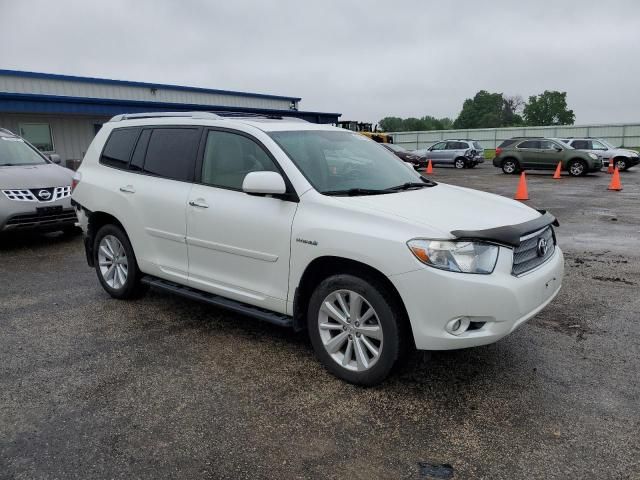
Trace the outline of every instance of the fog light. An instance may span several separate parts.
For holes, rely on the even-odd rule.
[[[448,333],[455,335],[460,335],[465,332],[468,328],[470,324],[470,320],[466,317],[459,317],[448,322],[445,328]]]

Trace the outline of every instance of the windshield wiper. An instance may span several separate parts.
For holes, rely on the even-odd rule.
[[[349,196],[370,195],[387,194],[392,192],[392,190],[386,189],[376,189],[354,188],[350,188],[352,189],[340,190],[326,191],[320,192],[326,195],[336,196],[340,195]]]
[[[388,188],[387,190],[395,191],[402,190],[407,190],[417,188],[431,187],[436,185],[435,182],[428,181],[430,182],[408,182],[403,184]]]

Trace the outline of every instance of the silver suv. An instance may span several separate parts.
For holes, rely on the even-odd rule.
[[[25,140],[9,131],[0,128],[0,232],[7,231],[32,229],[73,231],[77,220],[75,212],[71,206],[70,200],[73,172],[56,164],[59,160],[59,157],[54,160],[46,157]]]
[[[608,167],[610,159],[614,159],[615,165],[620,171],[628,169],[640,163],[640,158],[637,151],[615,147],[606,141],[601,139],[586,137],[580,138],[570,138],[562,139],[562,141],[576,149],[590,152],[596,154],[602,161],[604,167]]]
[[[478,141],[466,139],[449,139],[437,143],[426,149],[416,150],[414,153],[432,160],[433,165],[452,165],[456,168],[473,168],[478,164],[484,162],[484,149]]]

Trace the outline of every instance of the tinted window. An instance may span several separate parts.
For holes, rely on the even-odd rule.
[[[272,160],[256,142],[242,135],[220,131],[210,131],[207,136],[202,169],[202,183],[209,185],[240,190],[245,177],[249,172],[260,171],[278,171]]]
[[[128,128],[124,129],[117,129],[113,130],[106,143],[100,159],[101,163],[118,168],[126,168],[139,133],[140,128]]]
[[[585,140],[574,140],[572,143],[573,148],[578,149],[591,149],[591,146],[589,141]]]
[[[517,148],[522,149],[536,149],[540,148],[540,142],[536,140],[528,140],[530,141],[525,141],[521,143],[517,146]]]
[[[145,155],[147,149],[147,145],[152,131],[147,129],[143,131],[139,138],[132,156],[131,161],[129,167],[130,170],[140,171],[143,167]]]
[[[541,140],[540,142],[540,146],[539,148],[546,150],[555,150],[555,149],[560,147],[559,145],[552,141],[546,140]]]
[[[151,174],[177,180],[188,181],[192,179],[193,175],[195,158],[199,136],[199,130],[195,128],[159,128],[152,131],[148,145],[144,165],[144,171]]]
[[[503,141],[499,146],[498,144],[498,148],[504,148],[512,145],[517,142],[517,139],[510,139]]]

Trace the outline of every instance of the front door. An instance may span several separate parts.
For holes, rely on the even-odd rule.
[[[432,146],[427,153],[427,160],[431,159],[433,164],[440,164],[444,162],[447,156],[446,145],[447,147],[447,142],[439,142]]]
[[[288,291],[291,227],[298,203],[268,196],[250,195],[242,191],[242,183],[246,174],[252,171],[278,171],[275,162],[255,140],[244,134],[222,130],[209,130],[207,134],[200,170],[195,176],[200,178],[200,183],[193,185],[187,207],[187,242],[189,261],[189,286],[275,311],[285,313]]]
[[[563,159],[563,150],[561,146],[550,140],[540,140],[540,148],[537,161],[538,168],[543,169],[551,169],[556,168],[557,164]]]

